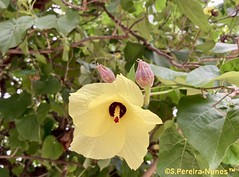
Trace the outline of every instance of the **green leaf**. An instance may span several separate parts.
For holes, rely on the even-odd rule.
[[[35,56],[36,60],[44,64],[47,64],[45,56],[40,54],[41,53],[35,53]]]
[[[198,50],[202,50],[203,52],[207,52],[211,50],[215,45],[215,44],[214,40],[207,39],[207,40],[203,42],[198,42],[200,43],[196,45],[196,49]]]
[[[156,52],[153,52],[149,50],[146,50],[144,54],[145,58],[147,58],[153,61],[153,63],[154,63],[158,66],[169,68],[171,65],[168,59],[163,56],[156,54]]]
[[[234,50],[238,50],[238,45],[236,44],[231,44],[221,43],[220,42],[216,43],[216,44],[212,50],[213,53],[224,53],[229,52]]]
[[[128,12],[131,13],[135,12],[136,10],[136,8],[134,6],[134,2],[131,0],[120,0],[120,3],[123,9]]]
[[[0,102],[0,112],[5,120],[10,121],[15,119],[21,116],[25,111],[28,107],[29,106],[30,106],[32,102],[31,95],[25,92],[22,92],[24,93],[12,95],[10,98],[6,99],[1,99]]]
[[[69,44],[65,39],[63,42],[63,49],[62,60],[64,61],[68,61],[69,59],[69,54],[70,48]]]
[[[50,104],[46,103],[41,103],[37,109],[37,114],[38,120],[40,124],[46,119],[49,112],[51,108]]]
[[[9,132],[9,146],[10,146],[12,150],[17,148],[22,150],[26,150],[28,147],[28,143],[25,141],[20,140],[19,135],[19,134],[16,129],[11,129]]]
[[[155,0],[155,4],[154,2],[155,7],[157,10],[157,12],[161,12],[166,6],[166,1],[168,0],[161,0],[159,1]]]
[[[199,26],[200,29],[206,32],[208,32],[211,28],[211,27],[208,22],[207,17],[203,12],[203,10],[201,4],[196,0],[176,0],[176,2],[178,6],[181,10],[195,25]]]
[[[151,34],[150,33],[152,29],[151,28],[151,24],[149,22],[147,17],[144,17],[142,21],[141,19],[141,22],[136,24],[133,29],[137,31],[140,35],[141,36],[147,39],[150,39],[151,38]],[[142,17],[142,15],[137,18],[139,19],[143,18]]]
[[[51,107],[52,110],[56,112],[60,115],[65,116],[66,112],[65,114],[64,105],[65,104],[55,102],[55,101],[51,99],[50,101]]]
[[[39,123],[36,115],[31,115],[33,114],[29,115],[23,116],[15,121],[16,125],[16,128],[20,136],[25,140],[30,141],[39,142],[41,141],[40,132],[40,125]]]
[[[22,166],[17,166],[13,168],[12,171],[14,175],[19,176],[21,175],[24,169],[24,167]]]
[[[199,170],[200,168],[199,162],[197,162],[197,158],[198,158],[194,152],[196,150],[193,150],[187,142],[187,139],[182,137],[178,132],[176,129],[175,125],[172,126],[167,128],[163,133],[160,138],[160,146],[159,159],[157,166],[157,173],[162,177],[167,177],[174,174],[177,174],[177,176],[181,177],[185,176],[186,177],[191,177],[191,174],[180,174],[179,170],[188,170],[192,169]],[[194,174],[195,177],[201,177],[201,175],[199,174]],[[167,173],[166,169],[170,169],[169,173]]]
[[[16,30],[25,30],[29,28],[33,25],[33,18],[30,16],[23,16],[15,20],[14,18],[13,21],[15,24],[17,28]]]
[[[72,165],[74,164],[70,165],[67,165],[67,169],[69,172],[73,172],[78,168],[77,165]],[[77,156],[73,156],[70,160],[72,162],[78,162],[78,160]]]
[[[0,175],[3,177],[10,177],[9,173],[9,169],[5,168],[0,168]]]
[[[26,154],[28,154],[31,155],[29,154],[33,155],[37,153],[41,145],[39,143],[35,142],[31,142],[30,141],[29,146],[26,152],[28,153]]]
[[[109,12],[114,14],[115,13],[116,13],[120,3],[120,1],[111,1],[107,7],[106,5],[106,7]]]
[[[77,11],[69,10],[68,10],[65,15],[63,15],[58,18],[54,15],[52,15],[52,14],[41,17],[37,17],[34,24],[36,27],[36,28],[41,30],[55,28],[57,29],[57,31],[65,35],[66,35],[72,31],[78,25],[79,21],[79,15]]]
[[[120,173],[118,175],[121,177],[137,177],[141,176],[140,173],[140,171],[138,170],[135,171],[135,170],[130,169],[126,162],[125,161],[121,162],[123,161],[119,162],[119,164],[116,164],[116,168],[119,168],[116,170]]]
[[[231,168],[231,170],[230,177],[238,177],[239,176],[239,172],[235,170],[237,169],[235,168]]]
[[[172,50],[172,52],[178,60],[183,61],[184,62],[188,60],[188,58],[190,51],[187,49],[184,49],[180,50]]]
[[[23,51],[25,55],[28,55],[29,51],[28,46],[28,42],[26,37],[23,42],[19,45],[19,48]]]
[[[63,33],[65,35],[66,35],[71,32],[74,28],[76,28],[79,22],[79,13],[77,11],[69,10],[68,10],[65,15],[64,15],[57,19],[57,28],[58,32]]]
[[[49,14],[51,15],[47,15],[42,17],[38,17],[35,19],[35,23],[34,24],[37,29],[43,30],[47,29],[56,28],[57,26],[57,19],[55,15]]]
[[[9,6],[10,0],[0,0],[0,9],[5,9]]]
[[[3,52],[5,52],[10,48],[17,46],[22,40],[23,36],[28,28],[30,28],[33,24],[33,18],[29,16],[22,16],[20,18],[2,22],[0,24],[0,50]]]
[[[32,77],[38,76],[37,71],[38,70],[32,69],[34,70],[30,70],[24,69],[26,70],[16,70],[12,72],[12,76],[14,77],[21,78],[22,85],[23,87],[21,88],[25,90],[29,93],[33,92],[32,91],[32,87],[31,80]]]
[[[142,57],[145,49],[146,48],[142,45],[137,43],[127,42],[126,46],[124,50],[125,59],[129,61],[129,60],[133,60],[135,61],[137,59]]]
[[[220,68],[221,73],[225,73],[231,71],[239,71],[239,59],[238,58],[236,59],[230,60],[222,65]]]
[[[182,72],[178,72],[164,67],[158,66],[151,64],[150,65],[150,66],[155,75],[156,76],[163,79],[168,80],[174,80],[178,77],[183,77],[187,76],[187,73]]]
[[[221,99],[217,96],[210,96],[206,99],[199,95],[190,96],[184,97],[179,101],[177,121],[179,125],[188,141],[194,148],[198,150],[203,157],[207,160],[210,169],[216,169],[222,161],[224,157],[226,151],[232,143],[234,143],[239,137],[238,131],[239,127],[239,109],[237,108],[224,113],[213,106],[216,103]]]
[[[212,65],[208,65],[206,66],[202,66],[194,70],[189,73],[188,74],[186,79],[186,83],[193,86],[197,87],[201,87],[204,86],[210,82],[218,76],[220,75],[219,70],[216,66]]]
[[[229,164],[234,166],[239,165],[239,142],[232,144],[228,149],[226,152],[226,154],[223,160],[224,163]]]
[[[143,54],[144,54],[145,48],[143,45],[136,43],[128,42],[127,41],[126,46],[124,49],[125,60],[127,61],[126,66],[125,66],[127,70],[131,70],[130,69],[135,62],[138,58],[142,58]]]
[[[135,81],[135,72],[136,74],[135,68],[135,64],[133,64],[131,68],[130,69],[130,70],[127,75],[127,79],[128,78],[133,81]]]
[[[43,143],[42,152],[42,157],[47,158],[53,159],[54,160],[59,158],[63,152],[63,147],[57,140],[54,136],[50,135],[46,137]]]
[[[215,78],[213,79],[215,80],[219,80],[228,82],[237,86],[239,86],[239,78],[238,80],[239,76],[239,72],[233,71],[229,72],[227,72],[223,74],[222,75]]]
[[[41,80],[33,81],[33,88],[36,95],[47,94],[53,94],[58,92],[60,88],[60,83],[58,79],[52,76],[49,77],[49,78],[45,80]]]

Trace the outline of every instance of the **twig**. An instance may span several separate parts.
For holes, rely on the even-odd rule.
[[[129,28],[130,31],[136,24],[140,22],[146,18],[146,15],[143,16],[143,17],[135,21]]]
[[[0,155],[0,159],[15,159],[19,158],[31,160],[47,161],[57,164],[73,165],[75,165],[79,167],[82,167],[82,164],[76,162],[61,160],[55,160],[47,158],[40,157],[34,156],[28,156],[24,155],[20,156],[12,156],[4,155]]]
[[[53,51],[57,51],[63,49],[63,46],[58,46],[60,47],[57,47],[53,49],[45,49],[33,50],[29,50],[28,54],[33,54],[37,53],[44,54],[49,54],[55,52]],[[10,49],[8,50],[8,54],[24,54],[24,52],[19,48],[15,49]]]
[[[232,60],[238,57],[238,54],[235,55],[235,54],[232,55],[220,57],[210,58],[205,58],[200,60],[199,63],[204,63],[208,62],[219,61],[224,59],[228,60]]]
[[[214,104],[213,103],[212,107],[216,108],[217,105],[221,102],[227,97],[231,95],[236,95],[238,91],[238,90],[233,89],[232,91],[226,94],[219,100]]]
[[[173,57],[163,52],[157,48],[153,47],[146,39],[139,35],[134,31],[129,28],[128,28],[121,23],[119,19],[118,19],[108,11],[104,4],[99,4],[110,18],[117,24],[125,31],[126,31],[136,38],[137,40],[141,41],[146,48],[150,50],[155,52],[157,54],[164,57],[174,66],[180,68],[195,68],[201,66],[198,64],[189,64],[191,63],[184,64],[180,64],[175,61]]]
[[[99,40],[108,40],[112,39],[119,40],[128,38],[128,36],[126,35],[122,35],[120,36],[116,35],[114,36],[94,36],[83,39],[80,41],[76,42],[72,44],[71,43],[71,47],[77,47],[88,41]]]
[[[155,158],[149,168],[143,175],[142,177],[150,177],[155,173],[157,165],[158,158]]]
[[[119,40],[125,39],[129,36],[125,35],[120,36],[116,35],[117,36],[94,36],[85,38],[77,42],[72,43],[70,46],[74,48],[74,47],[78,47],[84,44],[85,42],[97,40],[108,40],[112,39]],[[29,50],[29,54],[33,54],[37,53],[46,54],[54,53],[56,51],[62,50],[63,48],[63,46],[60,46],[55,48],[49,49],[45,49],[33,50]],[[24,52],[19,48],[15,49],[10,49],[8,50],[8,54],[24,54]]]
[[[239,11],[239,9],[234,10],[236,11],[231,12],[228,16],[224,17],[221,18],[213,21],[210,22],[212,23],[216,23],[220,21],[224,20],[228,18],[233,18],[237,16]]]

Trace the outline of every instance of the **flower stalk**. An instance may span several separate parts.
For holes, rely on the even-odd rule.
[[[175,91],[175,89],[171,89],[164,91],[154,92],[150,93],[150,96],[161,95],[162,95]]]
[[[149,105],[150,101],[151,91],[151,87],[145,87],[144,89],[145,93],[144,98],[144,106],[147,107]]]

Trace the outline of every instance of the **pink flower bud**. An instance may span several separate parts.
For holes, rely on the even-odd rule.
[[[111,83],[115,80],[115,76],[111,69],[108,68],[101,64],[98,64],[97,67],[97,69],[100,75],[102,80],[107,83]]]
[[[141,60],[138,60],[138,66],[136,72],[136,81],[137,83],[141,88],[152,87],[154,80],[154,73],[152,71],[150,65],[145,62]]]

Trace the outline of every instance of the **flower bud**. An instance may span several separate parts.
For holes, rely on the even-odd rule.
[[[136,81],[137,83],[141,88],[152,87],[154,80],[154,73],[152,71],[150,65],[145,62],[141,60],[138,60],[138,66],[136,72]]]
[[[97,67],[97,69],[100,75],[102,80],[107,83],[111,83],[115,80],[115,76],[111,69],[108,68],[101,64],[98,64]]]

